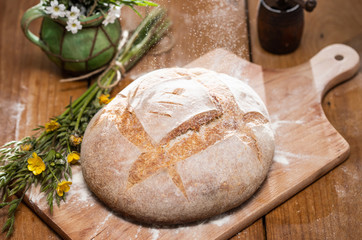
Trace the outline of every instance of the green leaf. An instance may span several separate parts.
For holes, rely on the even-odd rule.
[[[153,7],[160,6],[158,4],[150,1],[143,1],[150,6],[155,6]]]
[[[14,218],[12,217],[13,218],[8,218],[2,228],[2,232],[4,232],[8,229],[9,229],[11,225],[13,225]]]
[[[56,138],[60,138],[67,135],[69,133],[67,132],[62,132],[56,136],[58,137]]]
[[[14,222],[13,220],[9,228],[8,227],[8,231],[6,235],[6,238],[11,238],[9,237],[13,234],[14,228]]]
[[[26,184],[26,182],[22,183],[18,189],[18,191],[20,191],[25,188]]]
[[[49,176],[43,178],[41,185],[42,183],[42,185],[45,184],[53,177],[52,174],[47,175]]]
[[[50,212],[52,215],[53,211],[53,201],[52,199],[50,203],[48,200],[48,204],[50,208]]]
[[[51,200],[52,202],[53,198],[53,192],[49,192],[47,196],[47,201]]]
[[[45,185],[41,187],[41,192],[45,192],[52,186],[50,185]]]
[[[68,170],[70,170],[68,172],[71,179],[72,177],[72,170],[70,166],[69,166]]]
[[[15,203],[11,204],[9,209],[8,212],[9,216],[13,215],[15,211],[19,204],[19,201],[18,201]]]
[[[60,205],[60,199],[58,195],[56,195],[56,201],[58,208]]]
[[[24,178],[18,178],[18,179],[10,184],[10,187],[12,187],[19,183],[20,182],[24,180]],[[16,179],[16,177],[13,178]]]
[[[80,151],[80,146],[75,147],[69,145],[69,137],[71,133],[75,134],[83,135],[86,128],[90,120],[101,108],[97,99],[100,93],[107,93],[111,90],[101,90],[95,82],[81,97],[71,102],[67,109],[59,116],[51,119],[57,119],[61,126],[56,132],[48,132],[44,131],[44,126],[40,126],[33,130],[38,132],[32,137],[27,137],[19,141],[13,141],[6,144],[0,150],[0,161],[2,165],[0,168],[0,190],[3,194],[3,203],[0,204],[0,208],[9,205],[9,215],[4,230],[8,229],[8,234],[12,234],[14,222],[14,215],[21,199],[9,202],[5,202],[8,196],[23,190],[24,194],[32,183],[41,183],[41,191],[46,195],[48,204],[52,213],[53,209],[54,199],[59,206],[61,200],[65,201],[67,195],[65,193],[62,198],[58,196],[56,191],[57,183],[50,170],[54,168],[54,175],[60,179],[64,177],[67,181],[72,175],[72,169],[64,158],[66,164],[57,164],[51,168],[50,163],[54,161],[56,152],[60,152],[64,156],[70,151],[75,150]],[[168,21],[164,21],[165,11],[156,8],[146,17],[132,35],[126,45],[118,56],[118,60],[123,63],[127,71],[146,53],[149,48],[161,38],[170,25]],[[47,168],[41,175],[35,176],[27,170],[27,160],[34,150],[46,163]],[[133,6],[158,6],[154,3],[146,0],[99,0],[99,3],[107,3],[118,4],[123,3],[133,9],[136,13],[140,15]],[[114,74],[114,70],[110,70],[101,81],[103,84],[108,85],[112,82],[111,75]],[[29,143],[33,146],[33,151],[27,152],[21,150],[21,145],[25,143]],[[69,0],[58,0],[67,2]],[[46,0],[49,5],[50,1]]]
[[[7,194],[8,189],[6,188],[4,188],[3,193],[2,203],[3,202],[5,202],[8,196],[8,192]]]
[[[68,129],[68,126],[67,127],[62,127],[57,130],[60,132],[64,132],[68,131],[69,127]],[[71,123],[67,124],[68,125],[70,124]]]
[[[0,209],[10,204],[9,202],[2,202],[4,203],[0,203]]]
[[[8,197],[15,195],[16,193],[20,191],[20,186],[17,186],[12,189],[11,190],[8,195]]]
[[[18,141],[11,141],[7,143],[2,146],[2,148],[8,147],[8,146],[18,143]]]

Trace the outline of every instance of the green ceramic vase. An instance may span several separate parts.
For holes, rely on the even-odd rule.
[[[21,23],[22,28],[26,37],[32,42],[38,46],[46,53],[50,60],[54,62],[65,71],[75,75],[86,73],[97,69],[107,64],[117,52],[117,47],[121,37],[121,26],[119,21],[116,21],[112,24],[105,26],[101,23],[104,19],[103,15],[97,14],[87,18],[80,19],[83,28],[74,34],[66,30],[66,18],[51,19],[42,9],[42,6],[39,4],[27,10],[23,16]],[[29,29],[30,22],[38,18],[43,18],[39,37],[33,34]]]

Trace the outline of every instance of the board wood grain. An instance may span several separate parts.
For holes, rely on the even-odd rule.
[[[288,239],[292,240],[319,239],[361,239],[362,233],[362,207],[362,192],[361,185],[362,173],[361,169],[362,150],[361,146],[362,138],[362,103],[361,99],[362,93],[362,81],[361,72],[350,80],[335,87],[325,97],[323,103],[324,112],[331,123],[349,143],[351,148],[351,153],[347,160],[314,183],[265,216],[265,225],[266,239]],[[268,68],[282,68],[294,66],[303,63],[313,56],[318,51],[329,44],[338,43],[344,43],[350,46],[362,54],[362,20],[360,16],[362,11],[362,0],[336,0],[332,1],[318,0],[316,7],[312,13],[305,12],[305,19],[304,30],[301,44],[294,53],[283,55],[277,55],[271,54],[262,49],[259,43],[257,31],[257,8],[260,1],[248,0],[251,52],[253,62]]]
[[[362,202],[361,195],[361,171],[359,170],[361,166],[362,150],[360,146],[362,139],[362,123],[361,119],[362,113],[362,68],[360,67],[358,74],[348,81],[339,85],[331,91],[327,93],[323,101],[323,108],[327,117],[340,134],[347,140],[350,145],[350,155],[346,161],[339,165],[323,177],[265,216],[266,230],[268,239],[310,239],[359,239],[362,234],[361,222],[362,220],[361,206]],[[360,58],[362,55],[362,35],[360,35],[347,43],[359,52]],[[347,127],[351,123],[352,128]]]
[[[214,50],[185,67],[205,67],[219,72],[223,72],[248,82],[259,94],[265,101],[271,116],[273,128],[276,134],[276,150],[273,164],[266,180],[256,194],[248,201],[240,207],[214,218],[198,223],[170,228],[144,226],[123,218],[112,212],[96,199],[93,194],[89,192],[81,174],[80,166],[75,166],[73,180],[72,191],[68,196],[67,202],[54,210],[54,214],[50,215],[43,197],[38,193],[38,189],[32,189],[27,196],[26,202],[49,224],[64,238],[69,239],[215,239],[225,239],[232,236],[301,190],[345,159],[349,153],[349,145],[330,124],[324,115],[321,105],[322,96],[329,88],[351,77],[358,70],[359,56],[352,48],[339,44],[327,47],[304,64],[289,69],[267,70],[240,58],[231,53],[221,49]]]
[[[362,77],[357,77],[333,89],[325,98],[324,109],[331,122],[352,146],[350,158],[337,168],[267,215],[264,222],[260,220],[236,236],[235,239],[263,239],[264,229],[265,224],[268,239],[306,239],[314,237],[320,239],[358,239],[361,234],[361,214],[356,207],[361,205],[360,196],[361,139],[361,101]],[[38,124],[44,124],[49,118],[61,112],[67,104],[71,95],[75,97],[83,92],[87,85],[83,82],[63,85],[56,82],[63,76],[38,48],[26,40],[20,30],[19,23],[21,16],[26,9],[40,1],[38,0],[1,1],[0,16],[0,107],[1,143],[31,134],[31,129]],[[179,32],[176,44],[179,48],[157,56],[150,54],[142,60],[130,76],[136,76],[155,67],[180,66],[210,50],[216,46],[225,48],[245,58],[249,57],[247,36],[245,24],[244,1],[231,0],[192,1],[188,0],[180,1],[160,0],[156,2],[167,5],[175,15],[173,32]],[[329,44],[348,40],[360,33],[362,28],[360,14],[362,5],[360,0],[352,0],[318,1],[318,5],[314,12],[306,15],[306,24],[301,46],[296,53],[280,56],[268,54],[260,49],[255,31],[257,1],[248,1],[249,9],[250,40],[252,60],[261,65],[273,68],[288,67],[305,62],[318,51]],[[56,239],[55,233],[30,210],[23,203],[16,216],[16,230],[11,239]],[[128,21],[128,16],[122,12],[128,30],[133,28],[132,21]],[[0,213],[0,225],[5,221],[7,212],[5,208]],[[55,89],[48,97],[44,97],[48,89]],[[199,26],[191,26],[195,20]],[[213,35],[206,35],[209,29]],[[205,2],[212,3],[209,8]],[[6,238],[1,234],[0,239]],[[131,13],[131,17],[138,19]],[[188,48],[187,54],[183,51]],[[217,25],[220,21],[224,24]],[[39,31],[34,27],[34,32]]]

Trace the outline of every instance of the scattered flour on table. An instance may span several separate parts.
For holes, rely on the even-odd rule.
[[[347,176],[345,177],[348,177],[352,180],[356,180],[356,184],[358,184],[360,180],[359,174],[356,174],[349,169],[349,168],[345,166],[341,166],[340,168]]]
[[[5,136],[11,134],[15,127],[15,140],[20,140],[19,137],[19,133],[20,127],[21,117],[26,107],[26,105],[20,102],[12,102],[14,101],[6,102],[4,101],[0,103],[0,108],[5,114],[6,112],[6,117],[5,119],[4,117],[4,122],[2,122],[3,119],[0,119],[1,123],[5,125],[6,126],[3,130]],[[15,122],[15,126],[13,125]]]
[[[280,163],[284,165],[288,165],[289,163],[288,159],[285,154],[282,154],[286,152],[284,152],[276,150],[274,154],[273,161]]]
[[[188,231],[189,229],[189,227],[187,226],[182,226],[178,227],[175,231],[174,229],[174,234],[178,234],[183,231]]]
[[[347,194],[346,189],[344,186],[336,184],[334,187],[336,191],[339,198],[345,198]]]
[[[73,202],[81,204],[84,207],[88,207],[94,205],[94,201],[95,201],[85,182],[81,171],[79,169],[72,177],[72,187],[70,191],[69,190],[68,195],[67,197],[69,201],[73,201]]]
[[[149,232],[152,234],[151,239],[152,240],[157,240],[159,237],[160,231],[156,229],[149,229]]]
[[[276,162],[286,165],[288,165],[290,162],[290,160],[297,159],[304,159],[312,157],[308,155],[298,154],[293,153],[280,150],[275,150],[274,156],[273,160]]]
[[[223,225],[228,223],[229,222],[231,218],[230,215],[226,215],[222,217],[221,217],[218,219],[211,221],[211,224],[217,225],[219,227],[223,226]]]
[[[70,180],[72,183],[71,188],[69,192],[67,192],[67,199],[64,204],[70,203],[74,205],[78,205],[82,208],[87,208],[94,205],[96,201],[92,195],[85,182],[83,178],[82,173],[79,169],[73,169],[74,173],[72,179]],[[30,201],[37,205],[41,209],[48,208],[46,200],[46,195],[40,192],[40,183],[37,187],[33,186],[30,188],[27,194]]]
[[[98,234],[104,227],[104,226],[109,219],[109,218],[113,216],[113,214],[111,211],[104,219],[101,223],[98,224],[96,230],[95,229],[95,234]]]
[[[137,229],[137,231],[135,235],[135,239],[139,238],[138,237],[139,232],[140,233],[142,227],[140,225]]]
[[[279,150],[275,150],[276,154],[284,155],[285,156],[289,158],[298,159],[304,159],[313,157],[313,155],[300,154],[296,153],[288,152]]]
[[[35,187],[34,185],[32,186],[31,187],[27,192],[28,197],[30,201],[37,205],[40,209],[48,208],[48,206],[46,200],[46,196],[45,194],[40,192],[40,183],[39,185]]]
[[[304,121],[300,120],[290,121],[292,120],[275,120],[277,121],[272,121],[271,124],[273,130],[275,130],[279,128],[284,126],[285,125],[295,124],[299,125],[304,123]]]
[[[16,124],[15,139],[18,140],[19,140],[19,133],[21,117],[22,114],[25,109],[25,105],[19,102],[18,101],[15,105],[14,103],[15,107],[16,115],[15,113]]]
[[[307,159],[317,157],[313,155],[303,154],[294,153],[276,149],[274,153],[273,161],[286,165],[288,165],[289,164],[291,160],[302,159],[300,160]],[[317,156],[322,159],[323,159],[327,157],[321,156]]]

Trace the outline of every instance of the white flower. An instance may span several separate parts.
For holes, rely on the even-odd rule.
[[[80,21],[79,21],[76,19],[69,19],[67,22],[66,30],[69,31],[70,31],[74,34],[78,32],[78,30],[81,30],[82,29],[82,25],[81,25]]]
[[[108,14],[105,19],[102,23],[104,23],[102,24],[106,26],[110,23],[114,23],[114,22],[116,18],[116,16],[109,14]]]
[[[122,5],[120,6],[112,5],[110,9],[110,12],[115,16],[118,18],[121,16],[121,11]]]
[[[123,6],[119,6],[113,5],[110,7],[110,9],[105,19],[102,23],[106,26],[110,23],[114,23],[115,20],[121,16],[121,7]]]
[[[70,11],[68,11],[67,10],[66,15],[69,20],[73,19],[77,19],[80,15],[80,11],[76,6],[72,6]]]
[[[57,0],[53,0],[55,1],[51,1],[50,4],[51,6],[46,7],[45,10],[46,13],[51,15],[51,18],[55,19],[59,17],[64,17],[66,13],[65,10],[65,5],[63,4],[59,4]]]

